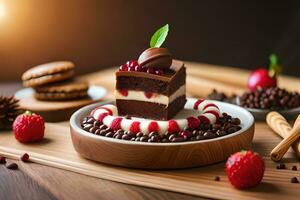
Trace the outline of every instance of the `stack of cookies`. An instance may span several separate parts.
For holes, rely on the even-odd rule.
[[[35,91],[35,98],[39,100],[50,101],[54,101],[73,100],[86,97],[88,88],[88,83],[78,81],[74,79],[74,63],[67,61],[58,61],[44,64],[36,66],[28,70],[22,75],[23,85],[26,87],[32,87]]]

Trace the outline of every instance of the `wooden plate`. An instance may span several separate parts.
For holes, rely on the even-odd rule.
[[[217,138],[206,140],[178,143],[156,143],[134,142],[105,137],[92,134],[83,130],[80,125],[83,118],[89,114],[91,110],[102,104],[95,104],[82,108],[74,113],[70,120],[71,136],[74,148],[80,155],[88,159],[104,163],[126,167],[134,168],[153,169],[167,169],[184,168],[201,166],[223,161],[231,154],[242,149],[250,149],[252,145],[252,141],[254,133],[254,118],[248,111],[238,106],[222,102],[214,101],[219,107],[222,112],[226,112],[233,116],[241,118],[241,130],[232,134]],[[197,99],[188,99],[186,107],[191,105]],[[182,112],[188,113],[185,109]]]
[[[15,97],[20,100],[20,107],[25,110],[29,110],[36,113],[40,114],[47,122],[56,122],[69,120],[70,116],[77,110],[83,106],[94,103],[100,100],[105,97],[106,93],[106,89],[100,86],[90,86],[88,92],[88,97],[83,99],[63,101],[40,101],[34,98],[34,90],[31,88],[27,88],[20,90],[16,92]]]

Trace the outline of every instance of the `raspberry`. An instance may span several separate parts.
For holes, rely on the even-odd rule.
[[[226,163],[226,173],[228,178],[232,185],[238,189],[245,189],[253,187],[259,184],[261,181],[263,177],[265,169],[265,165],[263,160],[260,156],[260,155],[254,152],[248,151],[242,151],[234,154],[229,157]]]
[[[26,153],[25,153],[21,156],[21,160],[24,162],[28,162],[29,158],[29,155]]]
[[[139,121],[135,121],[131,124],[130,128],[130,132],[137,134],[139,131],[140,133],[140,122]]]
[[[180,128],[178,124],[175,120],[169,120],[168,125],[169,125],[168,128],[168,132],[170,133],[179,132]]]
[[[0,164],[5,164],[6,162],[6,158],[2,156],[0,156]]]
[[[148,129],[149,133],[152,132],[159,132],[160,129],[157,122],[155,121],[154,121],[150,122],[150,124],[148,125]]]
[[[19,142],[24,143],[40,141],[44,138],[45,123],[43,119],[40,115],[39,115],[26,111],[25,113],[18,116],[15,120],[13,124],[13,130],[15,137]]]

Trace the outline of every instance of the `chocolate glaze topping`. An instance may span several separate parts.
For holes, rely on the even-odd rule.
[[[169,69],[172,63],[172,58],[171,54],[168,49],[164,48],[148,48],[139,56],[138,61],[139,65],[143,67],[153,67],[163,69]]]

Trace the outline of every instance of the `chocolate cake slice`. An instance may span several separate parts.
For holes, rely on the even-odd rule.
[[[116,72],[116,90],[115,94],[116,100],[116,106],[117,106],[119,115],[135,117],[141,117],[151,119],[164,120],[168,120],[175,116],[184,106],[186,102],[186,87],[185,83],[186,75],[186,70],[182,61],[172,59],[170,68],[161,69],[148,67],[144,68],[136,63],[132,64],[127,62],[127,69]],[[131,65],[135,67],[135,69],[130,69]],[[126,69],[126,66],[122,67]]]

